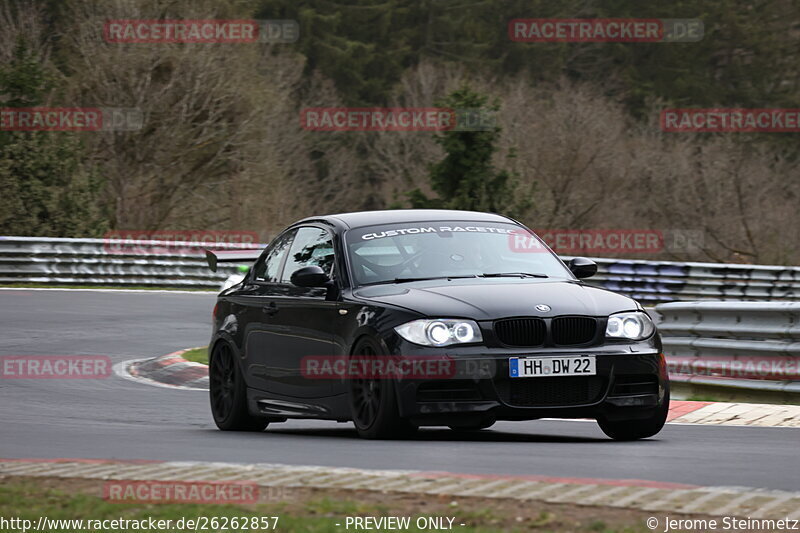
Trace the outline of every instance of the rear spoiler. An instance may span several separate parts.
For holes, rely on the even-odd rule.
[[[208,265],[211,271],[216,272],[218,263],[223,262],[248,263],[256,260],[260,255],[263,249],[247,249],[225,250],[216,250],[214,251],[206,249],[205,252]]]

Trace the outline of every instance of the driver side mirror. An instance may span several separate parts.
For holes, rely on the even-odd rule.
[[[580,279],[590,277],[597,273],[598,267],[594,261],[583,257],[575,257],[568,262],[567,266],[576,277]]]
[[[290,283],[299,287],[324,287],[331,280],[322,268],[316,265],[311,265],[299,269],[290,275]]]

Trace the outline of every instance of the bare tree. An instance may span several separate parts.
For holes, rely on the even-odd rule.
[[[0,64],[9,62],[20,39],[24,39],[30,53],[39,60],[41,64],[46,64],[49,58],[51,47],[51,42],[44,21],[44,11],[40,3],[33,0],[20,0],[16,2],[7,1],[0,5],[0,28],[4,28],[0,33]]]
[[[268,46],[256,43],[214,44],[174,44],[110,43],[103,40],[103,25],[107,19],[142,18],[223,18],[242,15],[233,8],[209,1],[197,2],[179,14],[169,13],[172,2],[120,0],[107,3],[71,2],[71,22],[62,28],[62,39],[68,44],[73,98],[82,105],[140,109],[144,119],[141,130],[130,132],[104,132],[91,137],[92,154],[107,178],[109,196],[115,207],[114,222],[115,227],[151,229],[176,226],[214,228],[259,224],[258,229],[268,233],[271,217],[253,216],[263,212],[265,204],[286,205],[281,183],[287,174],[279,155],[283,147],[294,140],[285,130],[290,118],[291,94],[301,75],[303,60],[290,53],[275,53]]]

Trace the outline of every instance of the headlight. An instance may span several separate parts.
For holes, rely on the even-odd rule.
[[[628,312],[624,313],[618,313],[610,316],[607,323],[606,338],[614,338],[636,340],[641,340],[647,338],[655,331],[655,327],[648,315],[642,312]]]
[[[406,341],[416,344],[428,346],[445,346],[453,344],[482,342],[482,335],[476,322],[470,320],[450,319],[420,319],[395,327],[395,331]]]

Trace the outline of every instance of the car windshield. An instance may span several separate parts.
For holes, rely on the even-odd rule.
[[[514,224],[454,221],[374,226],[349,230],[345,237],[353,277],[356,285],[364,285],[433,279],[478,277],[497,278],[550,278],[573,279],[571,274],[554,254],[534,235]]]

